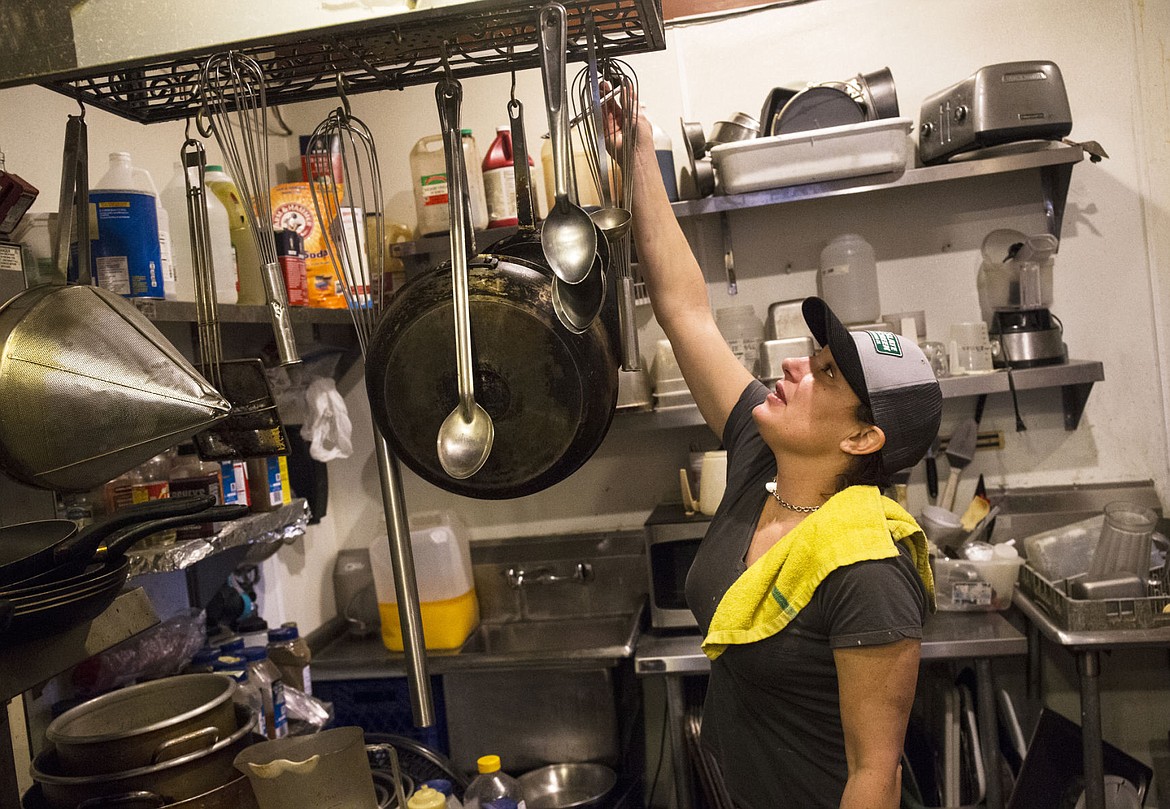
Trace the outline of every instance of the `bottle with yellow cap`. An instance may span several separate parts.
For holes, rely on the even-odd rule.
[[[413,793],[407,802],[407,809],[447,809],[447,802],[445,796],[440,792],[428,786],[423,786]]]
[[[477,759],[477,768],[479,773],[466,788],[463,802],[465,809],[526,809],[526,805],[519,782],[501,770],[501,761],[498,755],[486,755]]]

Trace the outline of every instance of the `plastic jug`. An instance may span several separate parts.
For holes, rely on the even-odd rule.
[[[764,325],[762,320],[756,315],[752,306],[748,304],[717,308],[715,318],[718,329],[741,364],[750,372],[756,373],[761,343],[764,339]]]
[[[175,279],[174,299],[182,301],[196,300],[194,272],[191,250],[186,184],[182,164],[175,162],[172,178],[162,192],[161,201],[170,221],[176,224],[171,237],[172,257]],[[231,239],[229,214],[221,200],[213,193],[205,193],[204,198],[209,228],[210,252],[217,304],[236,304],[238,296],[235,261]],[[191,168],[192,181],[197,182],[198,169]]]
[[[485,191],[488,209],[488,228],[518,225],[518,214],[515,183],[513,151],[510,126],[497,127],[497,135],[489,148],[482,165]],[[530,167],[533,161],[528,157]]]
[[[207,186],[222,204],[228,213],[230,242],[234,251],[237,282],[237,303],[243,305],[264,305],[266,300],[261,272],[261,263],[257,246],[247,223],[248,212],[233,181],[220,165],[207,165],[205,173],[205,182]]]
[[[421,138],[413,147],[409,156],[419,232],[422,236],[444,233],[449,230],[448,189],[444,149],[444,138],[442,133]],[[481,160],[470,129],[463,129],[461,137],[467,174],[467,188],[470,201],[473,227],[478,231],[488,228],[488,214]]]
[[[260,809],[319,809],[324,806],[348,809],[378,809],[377,795],[365,749],[363,731],[357,727],[340,727],[305,736],[293,736],[265,741],[249,746],[236,755],[232,765],[248,777]]]
[[[161,208],[153,182],[147,172],[133,167],[130,154],[125,152],[110,153],[108,170],[90,192],[89,199],[96,213],[96,230],[92,235],[92,273],[99,286],[128,297],[164,298],[165,294],[162,252],[160,241],[159,212]]]
[[[410,535],[419,594],[425,648],[430,649],[456,649],[463,643],[479,623],[479,606],[475,591],[466,528],[456,516],[445,511],[414,514],[410,521]],[[381,619],[383,643],[391,652],[404,649],[387,535],[383,534],[370,543],[370,555]]]
[[[875,251],[861,236],[854,234],[844,234],[833,239],[822,249],[820,268],[817,277],[818,295],[824,299],[843,323],[872,323],[880,319],[881,307],[879,298]]]
[[[575,190],[578,204],[583,207],[600,207],[600,199],[589,168],[589,159],[583,145],[583,133],[579,125],[572,128],[571,142],[573,170],[569,173],[571,186]],[[555,173],[553,168],[551,139],[544,137],[541,152],[541,160],[544,179],[546,210],[551,210],[555,200]]]

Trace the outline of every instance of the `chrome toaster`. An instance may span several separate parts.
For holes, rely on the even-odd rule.
[[[924,164],[942,162],[959,153],[988,146],[1033,139],[1059,139],[1068,135],[1072,129],[1071,113],[1062,75],[1057,65],[1049,61],[1018,61],[985,66],[966,79],[926,98],[921,106],[919,122],[919,155]]]

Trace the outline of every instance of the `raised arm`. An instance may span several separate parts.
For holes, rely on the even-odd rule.
[[[728,415],[752,377],[735,356],[720,333],[713,318],[703,274],[670,207],[654,151],[651,126],[644,116],[640,116],[634,172],[634,231],[640,270],[645,280],[655,316],[670,341],[683,375],[707,424],[721,439]]]

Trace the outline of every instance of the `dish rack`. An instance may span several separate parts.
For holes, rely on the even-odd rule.
[[[1041,608],[1065,631],[1087,631],[1160,628],[1170,625],[1170,589],[1167,585],[1165,571],[1150,584],[1148,596],[1139,598],[1116,598],[1085,600],[1071,598],[1068,593],[1069,583],[1074,579],[1063,579],[1053,582],[1047,580],[1026,563],[1020,569],[1018,584],[1021,591]]]

